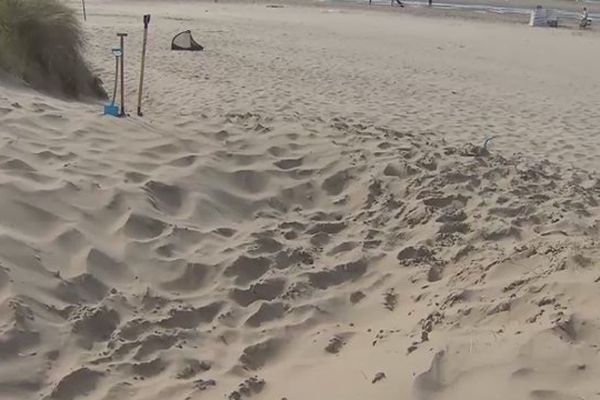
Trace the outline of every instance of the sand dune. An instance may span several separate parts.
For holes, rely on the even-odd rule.
[[[152,12],[145,118],[113,119],[100,116],[101,105],[64,102],[13,84],[3,84],[0,102],[0,399],[290,399],[590,399],[597,395],[598,351],[597,272],[598,208],[597,141],[593,133],[599,116],[593,105],[600,92],[592,76],[596,35],[480,22],[463,22],[354,11],[324,13],[322,9],[207,4],[89,1],[90,56],[108,83],[112,69],[110,51],[116,29],[130,31],[129,46],[137,50],[140,22],[132,16]],[[172,34],[189,27],[207,50],[202,54],[172,53],[167,49]],[[128,85],[133,95],[136,73],[128,68]],[[489,152],[482,148],[484,138],[494,136]],[[137,54],[131,52],[130,64],[137,67]]]

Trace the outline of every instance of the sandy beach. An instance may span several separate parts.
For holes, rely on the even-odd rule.
[[[219,3],[87,0],[87,56],[110,91],[113,84],[114,62],[110,50],[118,44],[116,32],[126,32],[127,119],[102,116],[102,103],[60,100],[2,78],[0,96],[0,399],[187,400],[221,399],[468,400],[567,400],[600,398],[599,224],[600,112],[598,31],[535,28],[488,18],[446,18],[438,14],[348,7]],[[135,115],[142,35],[142,14],[151,13],[142,118]],[[174,52],[169,49],[173,35],[188,28],[205,48],[204,52]]]

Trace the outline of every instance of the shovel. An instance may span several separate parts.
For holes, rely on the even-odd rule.
[[[147,44],[148,26],[150,22],[151,15],[148,14],[143,16],[144,28],[143,43],[142,50],[141,67],[139,87],[138,92],[138,96],[137,115],[141,117],[143,114],[141,109],[142,99],[143,84],[144,74],[145,60]]]
[[[120,114],[118,105],[115,104],[118,85],[119,72],[119,68],[120,60],[122,53],[120,48],[113,48],[112,52],[115,57],[115,76],[113,93],[111,103],[104,105],[104,114],[113,116],[118,117]]]

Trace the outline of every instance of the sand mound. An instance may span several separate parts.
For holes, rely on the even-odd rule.
[[[101,82],[92,71],[83,57],[85,39],[78,17],[73,10],[58,0],[1,0],[0,5],[0,68],[24,81],[36,89],[67,96],[73,98],[107,98],[106,93],[102,87]]]
[[[290,139],[290,127],[261,122],[266,131],[257,137],[242,117],[228,127],[228,143],[207,135],[176,131],[170,139],[145,130],[143,138],[131,133],[135,126],[94,143],[80,128],[56,131],[52,151],[26,151],[40,139],[35,131],[2,150],[2,264],[0,286],[3,314],[0,351],[4,360],[1,389],[4,396],[26,396],[34,391],[55,399],[72,399],[93,393],[144,399],[151,391],[185,396],[204,392],[233,399],[266,393],[285,395],[277,379],[283,360],[303,350],[317,363],[352,352],[353,344],[366,339],[373,349],[397,341],[401,363],[410,363],[411,357],[429,358],[438,334],[454,336],[453,348],[471,348],[464,356],[448,350],[434,356],[429,369],[416,377],[412,386],[416,398],[451,398],[485,374],[472,355],[492,339],[501,347],[503,338],[522,333],[518,351],[502,354],[488,367],[506,370],[506,382],[522,382],[533,373],[549,392],[555,369],[533,343],[554,343],[576,364],[594,370],[595,362],[576,348],[593,344],[590,315],[574,313],[574,304],[586,301],[596,278],[590,266],[595,256],[595,212],[600,185],[595,174],[521,156],[504,157],[471,145],[453,147],[431,132],[410,133],[339,117],[320,125],[321,136],[306,140],[299,134]],[[195,163],[180,167],[162,161],[185,156],[191,150],[176,143],[194,140]],[[393,316],[399,329],[376,329],[379,324]],[[22,361],[46,367],[17,373]],[[577,283],[567,306],[561,293]],[[133,157],[125,144],[134,141],[140,150]],[[28,120],[29,127],[45,120],[43,114]],[[131,173],[144,174],[144,179],[130,180]],[[394,368],[385,372],[389,383]],[[96,147],[112,150],[98,154]],[[547,396],[538,390],[530,396]]]

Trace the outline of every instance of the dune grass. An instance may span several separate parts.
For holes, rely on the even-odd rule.
[[[0,68],[14,75],[28,83],[35,89],[62,94],[71,98],[83,98],[87,97],[106,98],[106,94],[99,79],[95,76],[82,55],[85,44],[85,36],[76,12],[58,0],[0,0]]]

